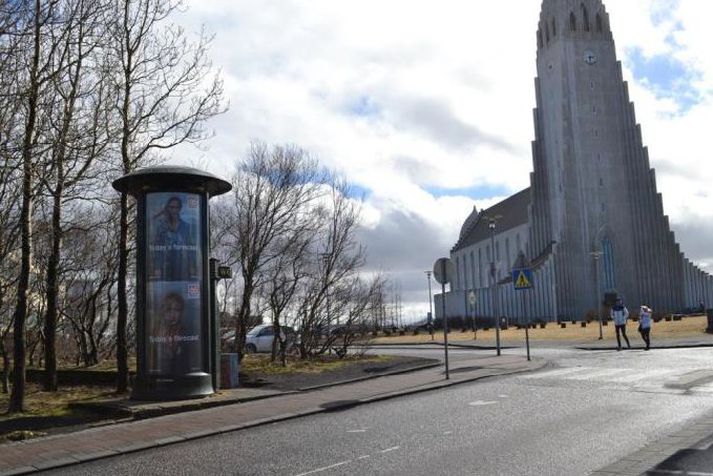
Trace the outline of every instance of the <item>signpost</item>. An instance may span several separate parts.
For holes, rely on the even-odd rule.
[[[445,360],[445,371],[446,379],[449,379],[448,341],[448,320],[446,312],[446,302],[445,285],[452,282],[455,272],[454,266],[451,260],[447,258],[439,258],[434,265],[433,272],[435,280],[442,285],[442,311],[444,326],[444,338]]]
[[[518,255],[515,266],[512,270],[512,278],[515,291],[524,291],[533,288],[533,275],[528,262],[522,250]],[[527,313],[526,307],[525,294],[521,292],[522,296],[522,303],[523,313],[526,317],[526,338],[527,360],[531,361],[530,352],[529,338],[530,318],[529,313]]]
[[[472,321],[472,328],[474,335],[474,340],[478,339],[477,338],[476,331],[475,317],[475,313],[476,295],[474,290],[471,290],[468,294],[468,301],[471,307],[471,309],[472,315],[471,313]]]

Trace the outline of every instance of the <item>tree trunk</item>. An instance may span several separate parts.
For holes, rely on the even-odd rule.
[[[45,364],[44,391],[57,391],[56,329],[58,312],[58,281],[61,240],[61,202],[62,188],[60,179],[55,192],[53,203],[52,224],[52,241],[46,277],[46,293],[47,305],[44,323],[44,356]],[[61,169],[61,163],[56,165]],[[58,175],[62,173],[60,169]]]
[[[127,340],[126,334],[128,314],[127,289],[128,243],[128,198],[126,194],[122,194],[121,198],[120,213],[119,259],[118,273],[117,278],[118,288],[117,292],[118,296],[117,337],[117,349],[116,353],[117,359],[117,393],[123,393],[128,390],[129,380]]]
[[[20,273],[17,288],[17,300],[14,315],[14,328],[13,385],[8,409],[8,413],[24,412],[25,372],[26,350],[25,346],[27,307],[27,297],[29,286],[29,281],[31,257],[31,213],[33,204],[32,195],[32,166],[29,151],[31,144],[26,143],[27,151],[23,160],[23,194],[21,214],[21,262]],[[34,108],[30,110],[33,116]],[[34,117],[30,123],[34,124]]]
[[[9,365],[10,367],[9,358],[9,354],[6,347],[5,348],[4,342],[0,341],[0,354],[2,354],[3,367],[2,370],[2,375],[0,379],[2,382],[2,393],[7,394],[9,391]]]
[[[235,351],[238,355],[238,362],[242,361],[247,329],[250,319],[250,309],[251,311],[250,301],[253,290],[252,283],[246,279],[241,305],[236,324],[235,343],[234,341]]]

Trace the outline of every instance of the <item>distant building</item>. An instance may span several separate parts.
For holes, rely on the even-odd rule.
[[[645,303],[657,311],[677,311],[713,303],[713,282],[711,276],[698,268],[683,255],[663,211],[662,200],[641,134],[616,55],[609,19],[601,0],[543,0],[537,34],[537,58],[535,138],[532,144],[534,171],[530,176],[530,187],[483,211],[474,210],[464,223],[457,241],[451,252],[457,275],[451,292],[446,294],[447,313],[451,316],[473,315],[467,296],[472,289],[476,294],[475,315],[493,316],[493,294],[497,295],[498,313],[516,319],[530,318],[548,320],[580,319],[596,308],[605,292],[619,294],[632,310]],[[533,289],[525,291],[525,306],[511,279],[511,269],[520,250],[531,260]],[[497,290],[492,293],[490,263],[494,258]],[[489,224],[491,217],[497,219],[492,250]],[[436,296],[436,316],[441,314],[441,296]]]

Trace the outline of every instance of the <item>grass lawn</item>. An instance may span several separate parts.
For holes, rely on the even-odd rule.
[[[700,338],[704,340],[709,340],[713,345],[713,335],[706,334],[707,320],[705,315],[686,317],[679,321],[661,321],[653,324],[651,335],[652,346],[659,340],[686,338]],[[530,329],[529,334],[530,339],[534,341],[568,341],[575,343],[597,342],[599,335],[599,322],[593,321],[584,328],[578,323],[574,324],[567,322],[564,329],[555,323],[548,323],[545,329]],[[409,335],[374,338],[371,344],[388,343],[426,343],[431,341],[430,335],[422,330],[418,336]],[[501,342],[522,342],[525,338],[525,330],[510,326],[508,330],[501,330]],[[449,342],[468,341],[473,341],[473,331],[463,332],[459,328],[450,332],[448,336]],[[478,330],[475,343],[494,344],[495,340],[495,329],[491,327],[488,331]],[[608,326],[603,326],[603,336],[605,341],[616,341],[614,324],[610,322]],[[640,337],[637,331],[638,323],[629,321],[627,327],[627,335],[635,340]],[[435,341],[443,342],[443,332],[434,332]]]

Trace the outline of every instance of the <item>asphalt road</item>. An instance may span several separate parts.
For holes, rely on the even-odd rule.
[[[428,475],[585,475],[611,463],[670,432],[675,431],[713,409],[713,375],[708,376],[713,349],[604,351],[592,352],[561,349],[538,349],[538,354],[557,363],[536,373],[491,379],[353,408],[348,410],[302,418],[57,470],[54,474],[161,474],[318,475],[389,474]],[[424,356],[443,349],[418,351]],[[519,348],[504,352],[522,352]]]

